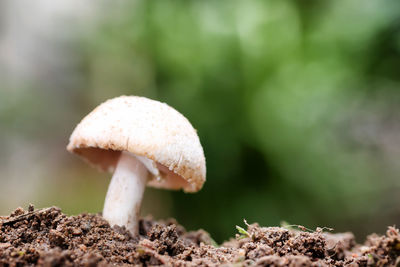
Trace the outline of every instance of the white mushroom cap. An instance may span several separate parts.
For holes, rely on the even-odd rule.
[[[68,151],[76,153],[100,169],[112,172],[117,164],[121,151],[126,151],[135,155],[147,167],[152,178],[148,180],[148,185],[159,188],[176,189],[182,189],[186,192],[195,192],[201,189],[205,181],[206,171],[204,153],[196,131],[185,117],[167,104],[141,97],[133,96],[121,96],[104,102],[85,117],[77,126],[70,137],[70,141],[67,147]]]

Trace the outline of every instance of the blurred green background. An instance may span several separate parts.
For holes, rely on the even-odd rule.
[[[34,203],[38,207],[57,205],[69,214],[101,211],[111,174],[99,173],[65,150],[69,136],[76,124],[97,105],[107,99],[121,95],[140,95],[168,103],[187,117],[198,131],[205,152],[207,164],[207,181],[200,193],[194,194],[147,189],[141,212],[159,218],[174,217],[188,229],[204,228],[219,242],[234,235],[236,224],[243,225],[243,219],[268,226],[279,225],[282,220],[311,227],[322,226],[332,227],[337,231],[353,231],[361,241],[370,232],[385,232],[386,226],[400,223],[400,1],[339,0],[335,1],[302,0],[294,1],[71,1],[8,1],[0,2],[0,214],[9,214],[14,208]]]

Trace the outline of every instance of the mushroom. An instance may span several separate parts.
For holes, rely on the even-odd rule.
[[[112,177],[105,200],[103,211],[103,217],[112,225],[124,226],[135,236],[138,232],[138,218],[144,191],[146,185],[158,188],[173,189],[182,189],[186,192],[196,192],[201,189],[205,181],[206,170],[204,153],[196,131],[187,119],[176,110],[164,103],[142,97],[132,96],[121,96],[106,101],[93,110],[77,125],[70,138],[67,150],[80,156],[92,165],[104,171],[114,172]]]

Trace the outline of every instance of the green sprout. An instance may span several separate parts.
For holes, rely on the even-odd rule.
[[[239,235],[238,239],[242,239],[244,238],[251,237],[249,233],[243,228],[239,226],[236,225],[236,228],[239,233]]]

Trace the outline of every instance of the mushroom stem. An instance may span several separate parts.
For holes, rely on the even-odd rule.
[[[109,222],[111,226],[115,225],[124,226],[134,235],[138,235],[138,219],[143,195],[147,180],[148,174],[147,168],[134,156],[126,152],[121,152],[121,154],[107,192],[103,210],[103,217]]]

